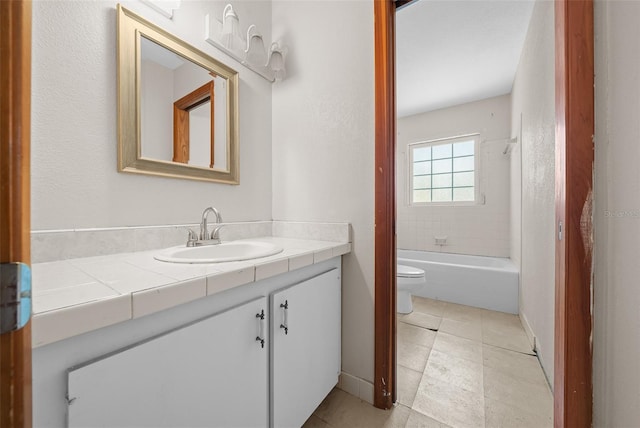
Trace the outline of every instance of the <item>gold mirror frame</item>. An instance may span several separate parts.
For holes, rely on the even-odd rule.
[[[238,89],[238,73],[234,70],[123,7],[117,5],[117,80],[118,102],[118,171],[125,172],[217,182],[231,184],[239,184]],[[186,59],[227,80],[227,113],[226,117],[227,159],[227,171],[217,170],[167,161],[145,158],[141,157],[141,126],[140,122],[141,112],[141,44],[140,40],[143,36]]]

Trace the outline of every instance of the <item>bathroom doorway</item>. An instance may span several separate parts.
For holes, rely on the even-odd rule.
[[[591,136],[593,128],[593,19],[585,19],[593,16],[593,4],[589,1],[570,2],[558,0],[555,4],[556,98],[556,221],[564,227],[564,238],[556,240],[555,393],[555,426],[576,425],[590,425],[591,415],[591,373],[589,296],[591,253],[580,236],[580,223],[583,207],[590,197],[593,151],[584,149],[592,147]],[[388,201],[395,200],[395,121],[394,106],[395,92],[394,59],[395,3],[388,1],[375,2],[376,26],[376,254],[376,328],[375,403],[377,407],[388,408],[397,399],[395,361],[395,338],[396,332],[395,309],[395,232],[396,222],[394,206]],[[566,358],[569,338],[573,349],[579,349],[579,358],[570,361]],[[567,392],[578,389],[579,393],[569,396]],[[567,83],[569,74],[573,76],[570,87]],[[565,195],[564,188],[571,188],[570,195]],[[581,37],[568,38],[567,34],[577,34]],[[568,313],[580,314],[568,319]]]

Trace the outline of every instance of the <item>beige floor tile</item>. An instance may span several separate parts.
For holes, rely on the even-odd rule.
[[[397,342],[397,363],[405,367],[421,373],[424,371],[431,348],[411,343]]]
[[[417,411],[446,424],[452,427],[468,427],[479,428],[484,427],[485,418],[484,415],[484,398],[482,393],[471,392],[442,381],[427,376],[423,376],[413,406],[413,410]]]
[[[405,427],[410,411],[409,407],[403,406],[397,406],[389,410],[384,410],[378,409],[367,403],[338,389],[334,389],[318,408],[314,414],[318,418],[325,422],[330,426],[334,428],[401,428]]]
[[[553,428],[553,417],[552,413],[538,414],[523,410],[505,403],[499,400],[496,400],[485,397],[485,428],[509,428],[513,427],[524,428]]]
[[[446,303],[442,301],[416,296],[412,296],[413,306],[414,311],[428,314],[434,316],[438,317],[442,317],[442,316]]]
[[[498,331],[502,330],[506,332],[514,330],[523,330],[522,324],[518,315],[510,314],[496,311],[484,310],[482,312],[482,323],[483,327],[487,327]]]
[[[303,424],[302,428],[330,428],[329,424],[318,417],[314,415],[310,415],[312,416]]]
[[[397,365],[397,399],[399,403],[405,405],[410,408],[412,405],[416,395],[422,376],[422,372],[415,371],[400,365]]]
[[[468,391],[483,394],[483,365],[468,360],[443,353],[434,349],[431,352],[424,372],[424,376],[430,377],[464,389]]]
[[[483,328],[483,343],[510,350],[525,353],[532,353],[532,347],[524,330],[508,332],[508,333],[498,331],[488,328]]]
[[[466,359],[479,364],[482,364],[482,344],[471,340],[455,336],[439,331],[434,342],[433,349],[455,357]]]
[[[439,328],[439,331],[451,334],[460,337],[466,338],[474,341],[481,342],[482,340],[482,325],[477,323],[463,322],[448,318],[443,318]]]
[[[435,331],[402,322],[397,323],[397,341],[399,342],[412,343],[428,347],[432,347],[434,341],[437,333]]]
[[[506,375],[525,380],[529,382],[544,385],[548,384],[537,357],[496,347],[489,345],[483,345],[483,362],[484,366],[493,368],[501,372]]]
[[[482,320],[482,315],[483,309],[452,303],[447,302],[445,305],[442,317],[452,319],[463,322],[474,323],[481,324]]]
[[[438,329],[442,318],[419,312],[415,311],[410,314],[405,315],[401,317],[399,315],[398,320],[405,323],[429,329],[436,330]]]
[[[551,415],[553,411],[553,400],[551,392],[547,385],[536,384],[529,382],[507,375],[496,369],[489,367],[484,367],[483,371],[484,375],[483,384],[484,382],[485,397],[516,407],[528,412],[541,415]]]
[[[421,413],[413,410],[411,410],[406,426],[406,428],[450,428],[449,426],[443,423]]]

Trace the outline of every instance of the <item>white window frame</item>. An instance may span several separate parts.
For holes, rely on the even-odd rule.
[[[421,141],[408,144],[407,157],[407,197],[408,205],[414,207],[449,206],[472,206],[481,204],[479,184],[480,180],[480,173],[479,169],[480,165],[478,152],[480,140],[480,134],[476,133],[452,137],[448,137],[424,141]],[[420,147],[435,146],[445,144],[452,144],[470,140],[474,141],[474,201],[460,201],[418,202],[413,202],[413,171],[414,165],[413,158],[414,148]]]

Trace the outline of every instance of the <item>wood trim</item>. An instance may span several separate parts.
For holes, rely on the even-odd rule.
[[[190,148],[190,130],[189,111],[209,101],[211,105],[210,112],[210,138],[211,142],[210,146],[210,167],[213,168],[214,160],[214,82],[210,81],[174,102],[173,109],[173,130],[174,134],[173,145],[173,161],[186,164],[189,160]]]
[[[0,1],[0,263],[15,262],[30,263],[30,108],[31,84],[31,5],[29,1]],[[26,326],[15,332],[0,335],[0,427],[32,427],[31,378],[31,321]]]
[[[594,22],[593,0],[556,0],[555,7],[556,31],[556,221],[563,224],[563,240],[556,240],[555,364],[554,375],[554,427],[590,427],[592,423],[592,354],[591,338],[592,330],[591,305],[593,232],[592,227],[594,104]]]
[[[395,7],[392,0],[374,0],[375,66],[375,261],[375,343],[374,406],[384,409],[390,409],[396,400],[396,251],[395,218],[396,199],[395,194],[395,153],[396,131],[395,90]]]

